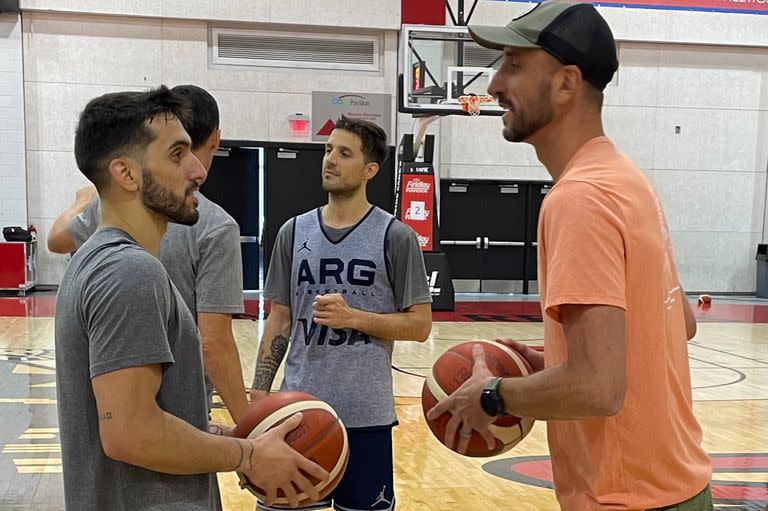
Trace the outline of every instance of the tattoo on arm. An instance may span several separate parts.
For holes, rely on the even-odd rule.
[[[248,447],[248,452],[247,454],[242,444],[243,440],[236,440],[237,444],[240,449],[240,456],[239,461],[235,469],[236,471],[247,470],[252,469],[253,465],[253,458],[254,448],[252,442],[248,441],[247,443]]]
[[[241,442],[240,442],[236,440],[236,444],[237,444],[240,450],[240,455],[239,460],[236,466],[235,470],[239,470],[241,467],[243,460],[244,451]]]
[[[254,448],[253,443],[249,442],[248,444],[249,448],[248,461],[248,468],[251,469],[253,468],[253,460]]]
[[[289,338],[279,334],[272,339],[270,346],[270,352],[265,356],[260,356],[256,366],[252,388],[256,389],[269,391],[275,376],[288,348]]]
[[[104,421],[112,419],[112,415],[109,411],[102,414],[99,417],[99,421]]]

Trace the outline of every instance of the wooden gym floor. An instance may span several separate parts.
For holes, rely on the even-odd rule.
[[[513,450],[493,459],[466,459],[447,450],[434,439],[424,423],[419,397],[424,375],[434,359],[451,345],[472,338],[510,337],[539,345],[543,336],[538,302],[497,296],[493,301],[459,301],[454,312],[435,312],[431,337],[425,344],[397,342],[393,361],[399,427],[395,429],[395,458],[398,511],[468,510],[472,511],[521,510],[558,510],[552,489],[544,423],[537,423],[530,435]],[[768,510],[768,301],[716,297],[710,310],[698,310],[699,333],[689,345],[696,413],[704,429],[704,446],[715,462],[713,490],[718,510]],[[27,297],[0,295],[0,511],[63,511],[59,437],[57,428],[53,352],[53,314],[55,297],[49,293],[34,293]],[[249,300],[246,307],[251,319],[236,319],[235,328],[246,385],[251,378],[260,331],[259,302]],[[235,474],[219,474],[225,511],[254,510],[254,498],[237,487]],[[214,412],[214,419],[226,423],[230,418],[221,405]]]

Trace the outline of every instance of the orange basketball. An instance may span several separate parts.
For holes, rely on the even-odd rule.
[[[462,343],[452,347],[436,360],[424,384],[422,392],[422,405],[426,421],[433,433],[442,444],[444,440],[446,426],[451,417],[450,413],[446,412],[434,420],[426,419],[427,411],[454,392],[471,376],[474,363],[472,351],[474,345],[479,344],[484,348],[487,366],[495,377],[514,377],[527,376],[533,372],[528,362],[512,349],[499,343],[483,340],[475,340]],[[496,440],[495,447],[489,451],[485,440],[474,430],[465,455],[475,457],[488,457],[502,453],[512,448],[526,436],[532,427],[533,419],[505,416],[497,419],[489,428]]]
[[[311,480],[320,493],[320,499],[324,498],[338,485],[345,471],[349,455],[348,442],[346,430],[341,420],[330,405],[309,394],[301,392],[280,392],[268,396],[251,407],[235,428],[234,435],[240,438],[255,438],[298,412],[303,414],[302,422],[286,436],[285,440],[290,446],[310,460],[323,467],[331,475],[327,481],[322,481],[312,478]],[[262,501],[265,497],[263,490],[250,483],[243,474],[239,474],[242,487],[247,489]],[[289,501],[280,490],[273,505],[289,507]],[[306,506],[314,502],[304,493],[299,493],[300,506]]]

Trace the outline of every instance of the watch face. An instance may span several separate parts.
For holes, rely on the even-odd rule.
[[[496,378],[491,380],[481,394],[481,406],[488,416],[498,416],[502,414],[504,410],[503,402],[498,392],[498,387],[502,378]]]
[[[494,410],[495,412],[494,407],[490,397],[488,391],[483,391],[481,398],[481,406],[484,412],[490,416],[495,416]]]

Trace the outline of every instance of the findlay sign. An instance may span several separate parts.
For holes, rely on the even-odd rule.
[[[653,0],[605,1],[585,0],[597,6],[643,8],[669,10],[682,10],[728,12],[755,14],[768,14],[768,0]],[[511,1],[525,3],[532,3],[527,0],[492,0],[496,1]],[[538,0],[534,0],[533,4],[541,2]]]

